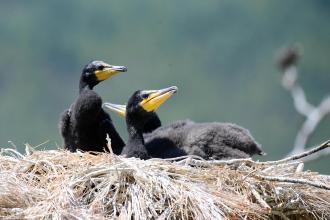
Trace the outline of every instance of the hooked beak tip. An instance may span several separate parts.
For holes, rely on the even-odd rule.
[[[128,68],[127,70],[127,67],[123,66],[122,68],[122,72],[127,72]]]
[[[112,68],[115,70],[121,72],[127,72],[128,68],[127,70],[127,67],[123,66],[116,66]]]

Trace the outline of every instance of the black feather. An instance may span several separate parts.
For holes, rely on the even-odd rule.
[[[96,92],[92,90],[94,86],[98,84],[94,71],[98,69],[98,64],[103,62],[97,61],[93,61],[84,67],[80,80],[79,89],[79,95],[69,109],[62,114],[59,125],[61,134],[64,140],[64,147],[73,152],[79,149],[85,151],[101,151],[108,150],[106,140],[106,134],[110,135],[112,149],[114,153],[119,154],[124,146],[124,142],[119,135],[113,125],[110,117],[102,108],[102,99]]]
[[[229,123],[221,123],[217,122],[207,123],[196,123],[190,120],[177,121],[165,126],[159,127],[151,132],[146,133],[145,125],[157,124],[160,120],[155,112],[148,112],[139,106],[139,102],[143,99],[140,96],[140,91],[136,91],[130,98],[126,107],[126,118],[127,130],[129,135],[129,139],[123,150],[122,154],[128,157],[138,157],[142,159],[147,159],[151,157],[162,158],[170,158],[188,155],[196,155],[206,159],[218,159],[241,158],[247,158],[254,154],[259,154],[262,152],[260,146],[253,138],[248,130],[237,125]],[[152,123],[154,119],[157,123]]]
[[[181,121],[177,121],[156,129],[151,132],[144,134],[145,142],[146,147],[152,157],[156,157],[165,158],[186,155],[196,155],[206,159],[214,159],[245,158],[257,154],[262,155],[263,153],[260,146],[254,139],[248,130],[232,123],[221,123],[217,122],[205,123],[196,123],[190,120],[183,120]],[[155,120],[155,115],[150,120]]]

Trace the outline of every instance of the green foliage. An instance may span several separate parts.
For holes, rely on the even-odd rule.
[[[232,121],[250,129],[255,138],[263,145],[268,154],[267,160],[279,158],[289,151],[288,147],[292,145],[297,130],[302,123],[302,119],[294,110],[291,98],[280,86],[280,75],[274,67],[273,56],[275,51],[284,45],[298,41],[304,46],[304,56],[300,63],[300,81],[306,90],[309,100],[317,104],[325,94],[329,93],[330,67],[329,59],[330,54],[329,3],[325,1],[234,1],[226,0],[197,1],[157,1],[151,0],[129,1],[60,1],[4,1],[0,3],[0,98],[1,102],[0,115],[0,146],[5,147],[9,145],[6,141],[11,140],[21,148],[26,141],[34,145],[50,139],[49,146],[61,145],[62,141],[58,132],[57,125],[60,113],[72,103],[78,92],[78,80],[82,67],[91,60],[100,59],[112,64],[126,65],[130,71],[99,85],[97,90],[105,100],[118,103],[125,103],[130,94],[137,89],[160,88],[176,84],[179,88],[178,94],[158,111],[164,123],[179,119],[190,118],[199,121]],[[310,144],[313,145],[329,139],[330,120],[328,117]],[[124,122],[113,116],[121,134],[126,135]],[[318,169],[323,172],[328,172],[329,161],[323,160]]]

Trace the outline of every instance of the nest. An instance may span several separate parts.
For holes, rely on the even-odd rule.
[[[312,153],[330,146],[328,141],[310,152],[277,161],[261,162],[256,162],[249,159],[238,159],[223,161],[205,161],[195,157],[186,157],[167,160],[158,159],[142,160],[134,158],[127,158],[106,153],[95,154],[78,152],[72,153],[62,150],[36,151],[27,150],[25,156],[12,149],[2,149],[0,156],[0,219],[162,219],[330,219],[330,178],[317,173],[303,170],[303,164],[300,159]]]

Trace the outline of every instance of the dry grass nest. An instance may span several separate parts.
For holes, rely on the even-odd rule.
[[[36,151],[28,147],[24,155],[12,149],[2,149],[0,156],[0,219],[7,219],[330,219],[330,178],[311,171],[303,171],[303,164],[300,160],[306,156],[330,146],[329,141],[308,152],[278,161],[258,162],[247,159],[237,159],[222,161],[205,161],[195,157],[184,157],[170,160],[152,159],[146,161],[134,158],[127,158],[106,153],[95,154],[78,152],[72,153],[62,150]]]

